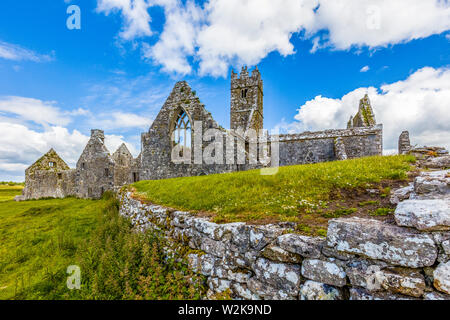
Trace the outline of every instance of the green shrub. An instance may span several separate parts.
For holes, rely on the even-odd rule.
[[[180,257],[175,257],[166,251],[170,244],[156,231],[136,232],[128,220],[118,214],[118,201],[106,194],[104,198],[108,199],[105,209],[96,229],[90,238],[79,250],[79,263],[82,274],[82,287],[79,294],[82,299],[147,299],[170,299],[199,299],[203,297],[205,292],[204,279],[198,276],[188,269],[186,261]]]

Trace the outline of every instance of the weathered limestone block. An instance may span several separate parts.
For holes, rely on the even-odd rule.
[[[250,246],[256,250],[260,250],[264,248],[268,244],[283,233],[284,229],[283,229],[276,225],[268,225],[264,226],[251,226],[249,232]]]
[[[347,253],[335,250],[334,248],[326,246],[326,242],[322,249],[322,253],[325,257],[334,258],[343,261],[348,261],[352,259],[354,259],[354,255],[352,254]]]
[[[386,267],[387,264],[383,262],[375,262],[367,260],[357,260],[351,262],[346,265],[345,271],[350,281],[350,285],[365,288],[370,288],[371,291],[381,290],[381,287],[376,285],[376,274],[381,271],[382,268]]]
[[[433,237],[439,249],[438,257],[437,261],[440,262],[446,262],[450,260],[450,231],[447,231],[443,232],[433,232]]]
[[[298,289],[300,282],[300,266],[291,264],[286,264],[273,262],[264,258],[258,258],[256,262],[253,267],[256,277],[260,281],[268,284],[272,287],[288,292],[294,291]]]
[[[424,300],[450,300],[450,295],[448,295],[436,292],[429,292],[431,293],[426,293],[424,296]]]
[[[421,297],[424,293],[426,286],[424,277],[419,272],[402,268],[389,268],[382,271],[380,276],[381,286],[385,289],[395,293],[416,297]]]
[[[220,225],[203,219],[197,218],[193,222],[193,227],[199,232],[207,236],[212,239],[217,241],[221,240],[225,241],[230,239],[231,241],[232,233],[237,231],[239,227],[245,225],[244,223],[237,223]]]
[[[226,252],[226,244],[220,241],[216,241],[206,237],[202,237],[204,238],[201,238],[200,250],[201,250],[212,255],[219,257],[224,257]]]
[[[350,300],[418,300],[418,299],[414,297],[401,295],[399,294],[395,294],[388,292],[369,292],[368,290],[361,288],[350,288]]]
[[[447,294],[450,294],[450,261],[447,261],[449,262],[439,264],[439,265],[434,272],[434,285],[436,289]]]
[[[217,258],[212,255],[208,254],[202,254],[192,253],[187,256],[188,264],[192,271],[199,273],[205,276],[212,276],[217,259]]]
[[[413,227],[422,231],[441,231],[450,230],[450,200],[444,200],[437,199],[433,200],[407,200],[400,203],[398,205],[395,212],[395,218],[397,225],[402,226]]]
[[[414,187],[416,195],[415,199],[441,199],[444,195],[444,197],[448,197],[450,193],[450,170],[442,170],[444,171],[422,172],[420,176],[416,177],[414,183]]]
[[[402,201],[409,199],[411,194],[414,192],[414,185],[412,182],[409,186],[395,190],[394,191],[391,196],[390,201],[393,204],[397,204],[401,202]]]
[[[214,268],[212,272],[212,276],[217,278],[229,280],[235,282],[242,283],[246,283],[253,274],[250,270],[239,268],[233,265],[226,264],[224,260],[216,260]]]
[[[320,260],[312,259],[308,259],[303,261],[301,271],[302,276],[309,279],[326,284],[341,287],[346,285],[346,274],[343,268],[334,263]]]
[[[213,293],[222,293],[228,290],[232,291],[231,290],[231,281],[227,280],[210,277],[209,277],[207,281],[208,286]]]
[[[267,283],[259,280],[252,276],[247,283],[248,288],[254,295],[258,296],[263,299],[268,300],[295,300],[298,294],[298,289],[294,288],[290,288],[289,290],[281,289],[277,287],[274,287]]]
[[[294,263],[298,264],[302,262],[302,258],[300,255],[293,253],[287,251],[273,244],[270,244],[264,248],[262,252],[262,256],[272,261],[279,262],[290,263]]]
[[[443,169],[450,168],[450,155],[447,155],[445,156],[433,158],[428,159],[424,164],[425,167],[432,169]]]
[[[232,290],[234,294],[238,296],[239,298],[247,300],[260,300],[261,298],[256,294],[249,290],[246,284],[233,282],[231,285]]]
[[[277,245],[282,249],[292,253],[297,254],[303,257],[308,258],[319,258],[321,254],[322,247],[325,242],[325,238],[315,237],[311,237],[290,233],[292,234],[286,234],[279,236],[276,240]]]
[[[332,286],[314,281],[308,280],[301,286],[300,291],[300,299],[303,300],[343,300],[343,295],[341,290]]]
[[[447,240],[442,242],[442,247],[445,253],[445,254],[450,255],[450,240]]]
[[[172,226],[180,228],[189,228],[193,226],[195,218],[188,213],[180,211],[176,211],[171,214],[172,221],[170,222]]]
[[[27,200],[25,199],[27,198],[23,195],[19,195],[14,197],[14,201],[18,202],[23,201]]]
[[[335,248],[336,250],[365,256],[371,259],[380,260],[396,265],[415,268],[433,265],[437,257],[437,248],[431,236],[396,226],[387,224],[376,220],[356,218],[350,218],[346,219],[334,219],[329,221],[327,241],[328,246]]]
[[[238,225],[233,228],[230,228],[231,238],[231,243],[235,246],[233,246],[235,251],[240,251],[238,252],[244,253],[251,249],[250,246],[250,226],[243,224],[245,225]]]

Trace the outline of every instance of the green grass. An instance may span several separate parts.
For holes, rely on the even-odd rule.
[[[69,265],[76,264],[75,255],[77,248],[84,239],[88,238],[95,225],[102,210],[103,202],[97,201],[68,198],[62,199],[18,202],[10,201],[5,201],[0,204],[0,299],[22,298],[31,299],[56,299],[69,298],[70,292],[65,287],[66,269]],[[31,292],[27,292],[28,288],[42,287]]]
[[[386,216],[391,214],[395,212],[395,209],[389,208],[378,208],[369,214],[372,216]]]
[[[0,184],[0,203],[4,201],[6,201],[13,200],[15,196],[20,195],[22,191],[23,187],[24,186],[18,185],[17,185]]]
[[[186,263],[182,256],[172,257],[166,255],[165,247],[169,244],[155,232],[138,233],[133,231],[130,221],[120,216],[118,210],[118,201],[110,194],[106,194],[102,200],[84,200],[72,198],[17,202],[5,201],[0,204],[0,300],[11,299],[185,299],[199,299],[205,296],[205,280],[188,270]],[[67,268],[71,265],[78,265],[81,271],[81,290],[71,290],[67,289]],[[183,252],[183,247],[176,252]]]
[[[333,197],[339,197],[341,190],[351,190],[361,188],[367,188],[386,180],[402,180],[407,178],[407,173],[415,159],[410,156],[377,156],[351,160],[305,165],[281,167],[276,175],[270,176],[261,176],[259,170],[207,176],[180,178],[154,181],[143,181],[133,184],[137,196],[158,204],[169,206],[177,209],[213,213],[215,222],[253,221],[262,220],[297,221],[300,214],[310,214],[321,208],[326,208]],[[382,193],[385,197],[388,191],[384,189]],[[336,214],[349,214],[343,211]]]

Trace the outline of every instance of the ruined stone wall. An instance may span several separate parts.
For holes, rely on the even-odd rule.
[[[100,198],[105,191],[112,190],[114,189],[114,162],[104,144],[104,133],[100,130],[92,130],[90,139],[78,161],[76,167],[77,196],[81,198],[92,198],[96,199]]]
[[[164,230],[167,238],[190,247],[194,251],[188,255],[190,267],[207,277],[209,289],[208,296],[227,291],[236,299],[252,299],[355,300],[426,299],[450,300],[450,179],[448,171],[425,173],[416,180],[414,187],[407,190],[399,190],[393,195],[393,199],[403,198],[395,213],[395,222],[388,223],[370,219],[344,218],[330,220],[326,238],[305,236],[293,233],[293,225],[288,223],[262,226],[248,225],[244,223],[216,224],[186,212],[172,210],[164,207],[142,203],[132,197],[131,193],[124,191],[120,196],[120,214],[130,218],[137,229],[158,228]]]
[[[294,134],[280,135],[279,151],[280,159],[280,166],[331,161],[340,159],[337,155],[345,152],[346,158],[353,158],[378,155],[382,155],[382,125],[378,125],[371,127],[362,127],[338,130],[329,130],[317,132],[307,132],[299,134]],[[336,150],[336,139],[339,138],[340,150]]]
[[[25,199],[55,198],[63,198],[69,196],[76,196],[76,179],[75,181],[76,174],[75,170],[71,169],[69,170],[54,171],[46,170],[37,170],[32,173],[27,175],[26,180],[26,186],[23,191],[23,195]]]
[[[22,193],[21,199],[57,198],[62,198],[68,196],[75,195],[76,191],[75,178],[75,174],[53,149],[50,149],[47,153],[40,158],[25,171],[25,186]]]
[[[148,133],[142,134],[142,148],[140,180],[152,180],[179,177],[204,175],[216,173],[223,173],[236,171],[235,165],[199,164],[195,164],[194,159],[195,147],[191,149],[191,164],[174,163],[171,157],[173,145],[172,138],[172,132],[174,124],[178,115],[183,111],[187,113],[191,127],[191,139],[194,140],[194,121],[201,121],[203,134],[210,128],[220,129],[225,136],[225,130],[219,126],[185,81],[177,83],[152,125]],[[210,141],[204,141],[201,143],[202,151],[201,155],[205,149],[214,139]],[[195,145],[192,140],[191,146]]]
[[[135,160],[132,155],[123,143],[112,156],[114,163],[114,187],[119,188],[122,186],[135,182],[133,179],[133,172],[136,172],[133,169],[135,165]]]

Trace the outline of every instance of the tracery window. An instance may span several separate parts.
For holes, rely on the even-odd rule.
[[[177,116],[174,128],[172,135],[172,137],[174,145],[180,145],[184,147],[185,148],[190,148],[191,146],[191,126],[189,118],[187,114],[183,109]]]

